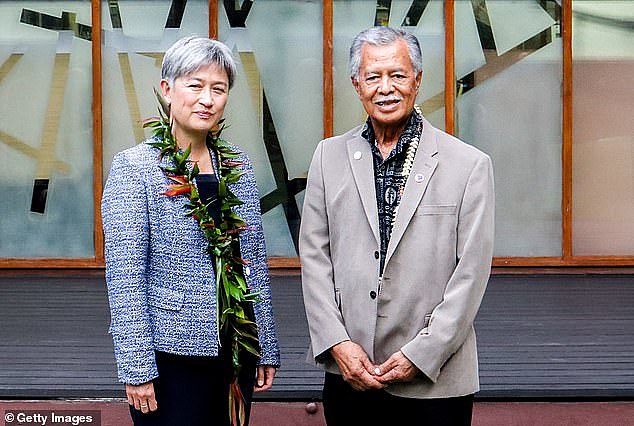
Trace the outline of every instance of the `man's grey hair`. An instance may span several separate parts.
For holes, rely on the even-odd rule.
[[[403,39],[407,45],[410,59],[416,74],[422,71],[422,52],[417,38],[403,29],[384,26],[375,26],[367,29],[359,33],[354,39],[351,46],[349,56],[349,68],[350,76],[356,80],[358,79],[361,60],[361,52],[362,48],[365,43],[375,46],[383,46],[391,44]]]
[[[173,86],[175,80],[181,77],[189,75],[193,73],[203,66],[208,66],[214,64],[218,66],[226,72],[229,84],[229,88],[232,88],[237,71],[235,63],[230,50],[226,45],[218,41],[202,37],[189,36],[180,39],[173,44],[165,53],[162,64],[161,77]]]

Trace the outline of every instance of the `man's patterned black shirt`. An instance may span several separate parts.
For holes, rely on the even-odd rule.
[[[404,130],[400,136],[398,142],[388,156],[384,159],[378,148],[373,127],[369,117],[363,129],[362,136],[369,142],[373,155],[373,160],[379,225],[380,243],[380,275],[382,275],[389,242],[392,230],[392,222],[396,208],[399,204],[405,184],[405,180],[402,174],[403,167],[406,156],[406,152],[411,140],[415,137],[420,137],[422,130],[422,118],[413,110]]]

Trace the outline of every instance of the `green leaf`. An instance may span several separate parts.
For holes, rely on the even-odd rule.
[[[260,357],[260,354],[258,350],[250,344],[247,342],[243,340],[239,340],[238,343],[241,346],[245,349],[250,353],[257,357]]]
[[[219,197],[222,198],[226,198],[227,196],[227,188],[226,183],[222,178],[219,183],[218,192]]]
[[[259,295],[260,297],[260,293],[258,292],[254,292],[256,293],[247,293],[249,294],[245,295],[244,300],[251,303],[259,302],[260,300]]]
[[[233,172],[226,175],[225,175],[224,179],[225,179],[227,183],[237,183],[243,174],[244,173],[233,173]]]
[[[246,281],[242,276],[238,275],[236,275],[235,278],[235,280],[241,291],[246,293],[247,289]]]
[[[159,91],[155,88],[153,88],[156,97],[158,101],[160,107],[159,111],[165,114],[165,115],[169,115],[169,106]]]

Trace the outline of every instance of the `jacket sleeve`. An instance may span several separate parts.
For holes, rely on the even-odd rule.
[[[245,232],[249,233],[249,243],[251,254],[249,259],[252,263],[248,266],[254,291],[259,292],[259,301],[254,304],[254,310],[258,331],[258,338],[260,345],[260,355],[259,365],[280,366],[280,353],[272,301],[268,262],[261,216],[261,209],[259,201],[259,194],[252,165],[247,155],[243,153],[243,169],[245,173],[238,184],[246,186],[246,208],[253,220],[249,221],[248,225],[251,229]]]
[[[144,383],[158,376],[153,347],[151,326],[148,312],[146,271],[149,242],[149,227],[146,190],[142,180],[141,171],[130,164],[124,153],[119,153],[114,158],[104,191],[102,201],[102,214],[105,239],[106,278],[111,315],[110,333],[113,338],[119,381],[135,385]]]
[[[304,301],[310,333],[312,353],[316,361],[333,346],[350,338],[345,328],[343,318],[336,301],[333,269],[330,251],[330,237],[323,176],[323,149],[326,142],[322,141],[318,146],[314,154],[309,170],[303,208],[300,232],[299,247],[302,270],[302,285]]]
[[[459,212],[457,235],[457,264],[446,286],[443,299],[432,312],[428,327],[421,331],[416,337],[401,348],[402,353],[435,383],[444,364],[462,345],[471,329],[485,291],[489,276],[493,249],[494,223],[494,194],[492,165],[489,157],[485,156],[479,159],[472,170],[465,188]]]

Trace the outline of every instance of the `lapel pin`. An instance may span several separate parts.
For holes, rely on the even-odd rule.
[[[357,160],[361,159],[362,155],[363,154],[359,151],[357,151],[353,154],[353,158],[356,160]]]
[[[424,175],[422,174],[416,174],[414,178],[414,179],[416,183],[420,183],[424,181]]]

